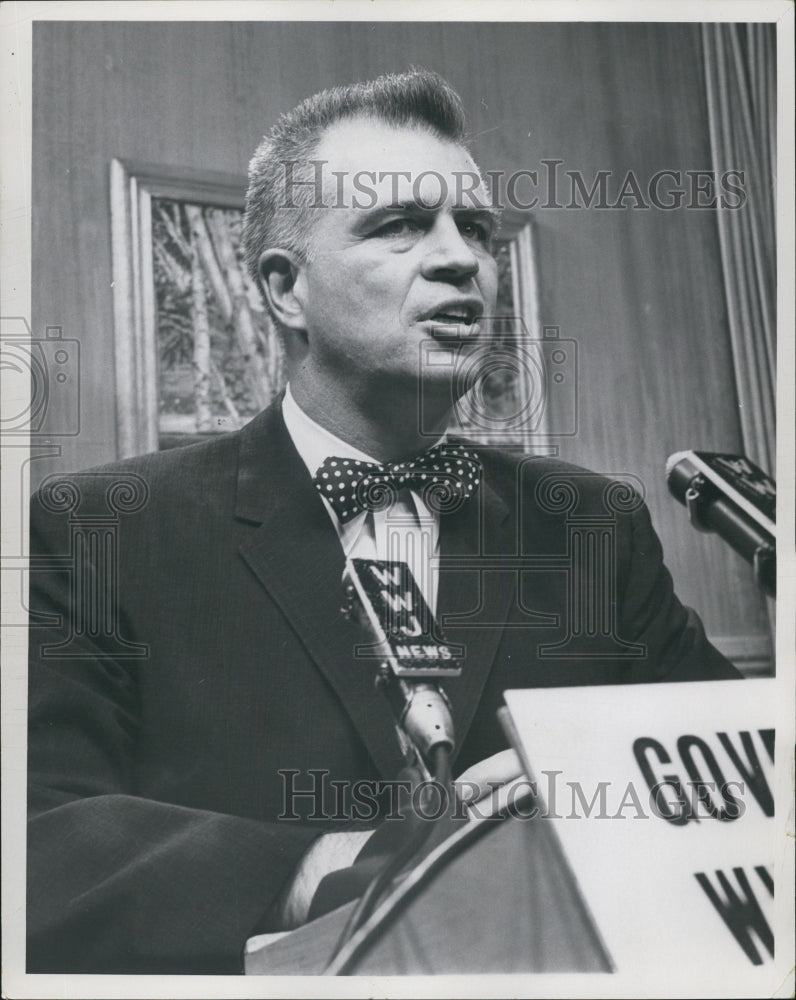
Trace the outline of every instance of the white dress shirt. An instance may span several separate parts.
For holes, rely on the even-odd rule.
[[[390,508],[379,511],[363,512],[345,523],[341,523],[330,503],[319,493],[339,537],[346,557],[406,562],[432,614],[436,614],[438,579],[435,560],[438,555],[439,537],[439,514],[431,511],[416,491],[405,489],[399,492],[397,502]],[[286,427],[297,450],[312,477],[326,458],[334,456],[377,464],[381,463],[342,440],[314,421],[297,405],[288,384],[283,403],[283,414]]]

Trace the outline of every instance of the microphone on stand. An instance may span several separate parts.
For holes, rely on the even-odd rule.
[[[406,563],[355,558],[347,561],[343,576],[347,604],[344,610],[347,614],[356,616],[373,642],[371,647],[361,647],[362,654],[381,659],[376,683],[384,693],[391,708],[401,746],[408,763],[418,763],[427,779],[442,750],[449,759],[455,748],[454,730],[448,698],[437,682],[440,678],[459,677],[462,667],[457,664],[458,650],[439,640],[439,628]]]
[[[451,794],[451,760],[455,745],[454,730],[449,701],[438,682],[440,678],[460,676],[462,668],[455,662],[464,651],[439,640],[439,629],[406,563],[355,558],[347,560],[343,576],[345,595],[344,615],[357,618],[372,641],[370,646],[363,645],[356,652],[362,656],[381,660],[375,684],[384,692],[392,712],[398,737],[407,765],[416,767],[426,785],[441,785],[447,795]],[[374,877],[352,911],[330,958],[328,969],[353,935],[368,919],[395,876],[416,860],[434,830],[446,818],[444,814],[434,821],[418,816],[413,823],[407,814],[405,841]]]
[[[687,507],[692,525],[699,531],[716,533],[753,566],[758,584],[767,595],[774,597],[776,592],[776,483],[745,456],[683,450],[670,456],[666,464],[667,483],[673,496]]]

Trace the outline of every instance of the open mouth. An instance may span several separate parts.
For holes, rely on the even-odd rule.
[[[450,307],[435,313],[428,318],[430,322],[442,325],[458,325],[472,326],[480,317],[480,312],[473,306],[457,306],[455,307]]]
[[[471,325],[474,321],[474,317],[471,315],[448,313],[438,313],[431,317],[432,322],[447,325],[460,325],[458,324]]]

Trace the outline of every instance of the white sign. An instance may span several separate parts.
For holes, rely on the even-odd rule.
[[[688,984],[690,993],[718,976],[738,988],[736,995],[770,995],[775,958],[775,918],[776,860],[783,847],[776,844],[774,763],[776,688],[770,680],[507,691],[505,697],[520,752],[538,795],[538,817],[553,823],[618,975],[649,974],[651,961],[660,961],[662,995],[677,995],[675,983]],[[521,813],[530,814],[532,805],[517,805]]]

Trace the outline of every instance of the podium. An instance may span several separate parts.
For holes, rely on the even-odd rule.
[[[391,909],[385,900],[382,921],[358,951],[335,971],[358,975],[597,973],[600,986],[581,980],[580,995],[602,995],[605,973],[617,995],[648,994],[651,974],[659,993],[661,968],[666,967],[666,995],[778,997],[792,979],[793,907],[778,904],[792,897],[792,838],[788,826],[788,809],[775,800],[782,783],[775,767],[775,731],[781,729],[776,748],[784,772],[789,764],[788,706],[773,681],[757,680],[507,691],[504,722],[520,755],[533,797],[515,798],[509,818],[475,820],[466,831],[456,832],[393,892],[405,905]],[[245,957],[248,974],[323,974],[350,911],[347,906]]]
[[[483,837],[448,862],[424,884],[403,909],[386,922],[350,971],[356,975],[612,972],[611,963],[549,821],[512,817],[502,820],[484,820],[490,827]],[[352,907],[351,903],[246,956],[245,970],[248,975],[322,975]]]

